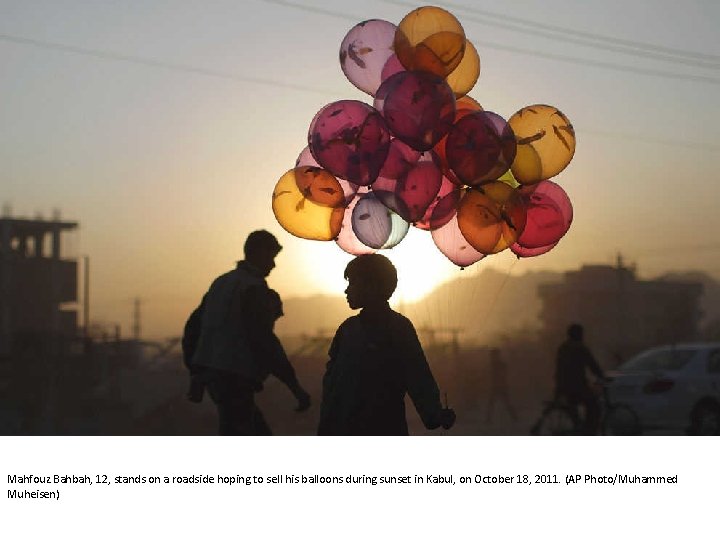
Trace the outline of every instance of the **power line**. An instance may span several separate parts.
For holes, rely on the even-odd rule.
[[[704,75],[688,74],[622,65],[609,62],[587,59],[520,48],[493,42],[473,40],[473,44],[489,48],[569,63],[580,65],[586,67],[590,66],[637,74],[680,80],[687,80],[712,84],[720,84],[720,79]],[[259,0],[264,2],[289,7],[300,10],[348,20],[359,21],[359,18],[354,18],[345,14],[325,9],[312,7],[307,5],[283,0]],[[383,0],[389,3],[401,5],[410,5],[403,2],[396,2],[392,0]]]
[[[643,51],[654,52],[677,57],[683,57],[688,60],[706,61],[720,67],[720,56],[716,55],[684,50],[603,35],[539,22],[481,9],[451,2],[443,2],[443,4],[453,8],[484,16],[512,22],[532,28],[539,28],[565,36],[573,35],[583,39],[608,44],[614,44]],[[413,4],[396,0],[382,0],[387,3],[411,7]]]
[[[26,45],[44,49],[86,56],[106,60],[125,62],[156,68],[178,71],[240,82],[279,87],[307,92],[327,94],[329,90],[289,83],[222,72],[195,66],[169,62],[150,58],[128,55],[114,52],[80,47],[59,43],[43,41],[24,37],[5,34],[0,34],[0,40],[17,44]]]

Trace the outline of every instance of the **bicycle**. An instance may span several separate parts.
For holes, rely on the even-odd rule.
[[[545,403],[542,413],[530,430],[531,435],[552,435],[556,436],[588,434],[585,429],[585,419],[578,413],[578,407],[572,405],[561,397]],[[609,379],[598,383],[602,389],[600,403],[601,407],[600,430],[600,435],[637,435],[641,432],[639,419],[636,413],[627,405],[613,403],[609,394],[608,387]]]

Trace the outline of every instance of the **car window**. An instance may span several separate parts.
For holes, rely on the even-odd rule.
[[[707,368],[708,372],[713,373],[720,373],[720,349],[717,349],[710,352],[708,359],[708,364]]]
[[[657,351],[658,350],[647,351],[631,359],[621,366],[620,369],[626,371],[653,371],[657,370],[674,371],[683,368],[689,361],[695,353],[695,350],[679,349],[665,349]]]

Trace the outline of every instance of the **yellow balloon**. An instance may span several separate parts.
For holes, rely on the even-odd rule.
[[[576,142],[574,129],[566,116],[556,108],[552,106],[539,104],[525,107],[514,114],[508,122],[516,136],[517,144],[517,153],[511,168],[513,174],[519,183],[525,185],[530,185],[555,176],[563,170],[570,162],[574,154]]]
[[[335,239],[339,235],[344,215],[344,199],[342,187],[334,176],[322,168],[303,166],[288,171],[278,181],[272,194],[272,210],[279,224],[288,232],[300,238],[326,241]]]
[[[466,41],[465,51],[462,60],[456,69],[446,77],[446,81],[455,94],[457,99],[467,94],[474,86],[479,78],[480,70],[480,58],[475,47],[470,41]]]
[[[414,10],[405,16],[398,26],[394,41],[394,50],[400,63],[408,70],[415,70],[428,72],[444,78],[455,70],[462,60],[465,49],[466,41],[464,30],[458,20],[446,10],[438,7],[426,6]]]

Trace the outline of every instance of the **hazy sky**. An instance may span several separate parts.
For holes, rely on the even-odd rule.
[[[299,240],[284,232],[273,217],[269,199],[277,179],[292,166],[305,144],[309,122],[321,106],[340,99],[370,99],[347,82],[338,63],[338,46],[349,29],[362,20],[379,17],[397,24],[408,11],[423,4],[400,1],[129,1],[0,1],[0,203],[10,203],[14,215],[49,217],[57,207],[65,219],[78,221],[82,229],[70,246],[73,255],[89,255],[92,262],[91,312],[97,320],[120,323],[127,333],[134,296],[143,298],[143,327],[147,336],[178,334],[185,318],[215,276],[240,259],[243,239],[250,230],[264,227],[276,233],[285,248],[269,281],[284,296],[343,292],[342,269],[350,257],[333,244]],[[428,235],[415,230],[389,254],[401,271],[398,298],[409,300],[443,280],[492,265],[519,274],[530,270],[575,268],[583,262],[609,263],[620,250],[647,278],[669,270],[699,269],[720,277],[720,177],[720,3],[715,1],[631,1],[581,2],[573,0],[514,1],[458,0],[439,4],[455,14],[480,53],[482,67],[479,82],[470,94],[486,108],[507,117],[523,106],[541,102],[557,106],[570,118],[578,135],[575,159],[556,181],[564,187],[576,208],[573,227],[555,250],[541,257],[516,262],[507,253],[489,257],[462,273],[437,251]],[[616,51],[625,40],[653,45],[635,56]],[[595,48],[577,42],[588,33],[606,37]],[[662,48],[695,53],[661,60]],[[551,26],[565,29],[547,38]]]

